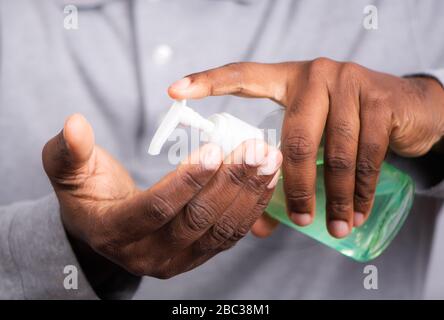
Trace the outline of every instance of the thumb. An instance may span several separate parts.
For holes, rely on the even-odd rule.
[[[94,148],[94,133],[91,126],[81,114],[73,114],[66,119],[63,130],[57,135],[47,142],[42,152],[42,159],[44,168],[48,176],[53,183],[62,184],[68,183],[71,184],[76,182],[68,178],[79,173],[89,173],[90,169],[88,165],[89,161],[93,154]]]

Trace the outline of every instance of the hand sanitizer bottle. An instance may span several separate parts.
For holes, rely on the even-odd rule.
[[[412,205],[414,193],[414,184],[410,177],[387,163],[383,164],[381,170],[372,211],[368,219],[362,226],[355,228],[349,236],[339,239],[330,236],[326,228],[325,195],[323,169],[323,147],[318,151],[317,166],[316,197],[316,215],[312,224],[304,227],[300,227],[294,224],[287,215],[282,179],[279,180],[272,198],[266,211],[271,216],[291,228],[295,229],[349,257],[361,262],[368,261],[375,258],[383,252],[400,229]],[[163,145],[176,127],[180,124],[193,127],[201,130],[205,141],[211,142],[220,145],[226,155],[244,141],[250,139],[262,139],[272,144],[277,139],[270,139],[267,133],[272,131],[279,140],[284,113],[282,109],[270,114],[261,125],[262,130],[247,123],[227,113],[215,114],[206,119],[187,106],[185,101],[176,101],[170,109],[155,134],[148,151],[152,155],[158,155]]]
[[[267,209],[268,214],[288,226],[305,234],[338,251],[343,254],[361,262],[365,262],[373,259],[380,255],[388,246],[400,229],[406,218],[412,206],[414,195],[414,184],[411,177],[389,164],[384,162],[381,168],[375,194],[375,198],[371,213],[366,222],[359,227],[355,227],[350,235],[341,239],[334,238],[328,233],[326,225],[326,199],[324,182],[323,147],[321,146],[317,154],[316,197],[316,214],[312,224],[302,227],[295,225],[287,216],[282,176],[277,185],[275,191]],[[279,138],[284,115],[284,110],[278,110],[269,114],[261,124],[260,128],[273,128],[277,130],[276,134]]]

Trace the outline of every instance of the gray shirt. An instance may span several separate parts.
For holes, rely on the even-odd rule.
[[[444,80],[444,40],[444,2],[436,0],[351,1],[229,0],[163,0],[159,1],[127,0],[69,0],[0,0],[0,100],[0,298],[98,298],[80,267],[60,221],[58,203],[41,166],[41,148],[62,127],[65,117],[74,112],[82,112],[95,128],[96,141],[124,164],[141,187],[148,187],[173,168],[164,155],[152,158],[146,151],[159,120],[171,102],[165,91],[167,86],[184,75],[231,62],[245,60],[267,62],[311,59],[322,56],[340,60],[350,60],[376,70],[401,75],[424,72]],[[402,159],[392,156],[389,160],[413,176],[418,186],[413,209],[400,233],[385,253],[371,263],[378,267],[378,290],[366,290],[363,285],[364,266],[282,225],[269,239],[261,240],[248,236],[232,249],[217,256],[199,268],[168,280],[145,277],[135,293],[124,275],[117,275],[113,285],[102,295],[107,297],[164,298],[226,298],[230,299],[245,298],[422,298],[432,247],[437,216],[442,207],[444,196],[442,163],[431,155],[420,159]],[[275,107],[271,101],[221,97],[189,103],[205,116],[223,110],[257,125]],[[79,10],[79,30],[66,30],[63,25],[65,4],[76,4]],[[79,267],[78,290],[66,290],[63,285],[64,269],[68,264]],[[371,2],[378,8],[378,30],[369,30],[363,27],[364,9]],[[429,280],[443,290],[443,277]]]

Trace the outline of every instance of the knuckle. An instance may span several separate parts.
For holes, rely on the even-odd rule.
[[[230,181],[234,184],[238,186],[239,186],[243,185],[245,180],[247,176],[247,168],[243,165],[227,165],[226,168],[226,173]]]
[[[379,169],[375,167],[372,163],[365,162],[358,166],[362,168],[357,169],[356,184],[354,197],[354,201],[358,204],[362,205],[366,205],[370,203],[373,199],[376,186],[376,181],[377,183],[376,177],[379,173]]]
[[[234,218],[229,216],[225,216],[220,219],[220,221],[214,225],[212,234],[214,238],[218,241],[225,241],[230,238],[233,234],[235,230],[236,226],[236,222]]]
[[[369,190],[371,189],[369,188],[358,188],[355,192],[354,197],[354,201],[359,205],[368,205],[373,199],[373,192]]]
[[[298,132],[294,132],[283,139],[283,153],[285,160],[291,163],[298,163],[302,161],[313,158],[316,153],[316,147],[312,140],[302,133]]]
[[[330,69],[336,62],[331,59],[324,57],[318,57],[313,60],[311,64],[313,69]]]
[[[256,204],[256,205],[253,211],[258,213],[258,215],[262,214],[265,210],[269,203],[271,199],[270,195],[265,197],[260,197]]]
[[[351,62],[347,61],[347,62],[342,63],[340,68],[339,68],[341,73],[342,72],[348,74],[352,74],[358,70],[358,64]]]
[[[344,153],[334,153],[332,154],[327,154],[325,158],[325,166],[327,170],[331,173],[335,173],[336,172],[341,174],[346,173],[350,173],[354,172],[354,162],[350,156]]]
[[[338,69],[338,73],[339,79],[343,81],[341,82],[353,83],[357,83],[359,79],[360,71],[361,73],[361,68],[358,64],[351,62],[344,62],[346,63],[342,63]]]
[[[313,208],[313,202],[314,194],[310,194],[303,192],[299,192],[295,194],[288,194],[286,200],[288,209],[290,212],[305,213],[311,213],[311,212]]]
[[[355,189],[354,193],[354,197],[357,202],[362,203],[370,201],[372,197],[372,195],[375,189],[376,185],[374,185],[367,179],[361,177],[357,177]]]
[[[316,78],[321,77],[323,78],[325,74],[329,73],[335,66],[336,62],[328,58],[322,57],[321,57],[314,59],[310,64],[310,70],[309,68],[310,73],[310,77]]]
[[[358,176],[367,177],[371,177],[379,174],[379,169],[375,163],[375,161],[374,161],[369,158],[358,159],[356,166],[356,173]]]
[[[158,194],[154,194],[150,201],[146,211],[146,216],[149,221],[153,221],[158,223],[162,223],[166,221],[171,217],[175,215],[176,211],[173,207],[168,200],[167,200],[162,196]]]
[[[235,243],[247,235],[250,230],[251,226],[250,224],[242,224],[233,234],[231,237],[231,241]]]
[[[329,201],[328,202],[328,207],[331,214],[338,215],[343,216],[343,215],[348,213],[351,212],[352,208],[352,204],[347,202],[344,200],[331,200]]]
[[[217,211],[212,201],[206,201],[204,202],[200,200],[193,200],[187,205],[185,215],[185,221],[188,227],[193,231],[197,231],[205,229],[210,226],[213,219],[217,214]]]
[[[266,185],[265,181],[266,177],[254,175],[248,180],[247,185],[246,187],[249,193],[249,194],[258,196],[262,194]]]
[[[292,191],[287,194],[287,201],[291,207],[301,207],[305,206],[311,202],[313,198],[314,194],[314,193],[301,190],[296,190],[298,191]]]
[[[203,186],[196,178],[193,174],[193,173],[187,170],[185,170],[181,169],[183,170],[178,170],[178,174],[180,181],[184,183],[187,186],[194,190],[198,190],[202,188]]]

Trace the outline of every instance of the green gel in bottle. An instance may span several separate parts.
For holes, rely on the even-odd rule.
[[[341,239],[334,238],[328,233],[326,225],[326,212],[325,207],[326,201],[324,183],[323,160],[323,148],[319,150],[317,160],[316,201],[316,215],[311,225],[303,227],[295,225],[287,215],[282,177],[277,184],[276,189],[266,211],[274,218],[286,225],[312,238],[357,261],[364,262],[374,259],[384,251],[399,231],[411,208],[414,195],[414,184],[411,178],[406,174],[387,163],[383,163],[378,182],[372,211],[366,222],[358,228],[354,228],[350,235]],[[268,128],[271,123],[271,128],[280,128],[282,121],[283,111],[273,113],[262,123],[261,128]]]

